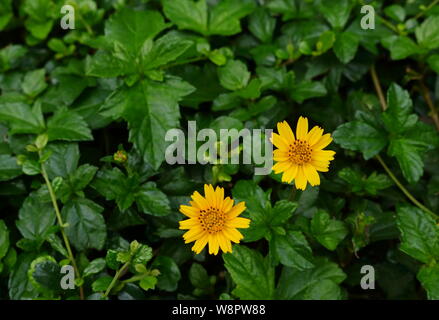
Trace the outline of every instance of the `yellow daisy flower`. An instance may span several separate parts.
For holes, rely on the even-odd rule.
[[[181,221],[179,229],[188,230],[183,236],[186,244],[195,241],[192,251],[199,254],[208,243],[209,245],[209,254],[217,254],[220,248],[224,252],[232,252],[232,248],[231,241],[239,243],[243,236],[236,228],[248,228],[250,223],[249,219],[238,217],[246,208],[244,202],[240,202],[234,206],[234,201],[230,197],[224,198],[224,189],[219,187],[214,190],[213,185],[204,185],[205,197],[195,191],[191,197],[193,201],[190,201],[190,206],[184,205],[180,205],[180,212],[187,216],[189,219]]]
[[[329,162],[334,159],[335,152],[330,150],[321,150],[333,142],[330,134],[323,134],[323,129],[317,126],[313,127],[308,133],[308,119],[305,117],[300,117],[298,121],[295,136],[291,128],[286,121],[280,122],[277,125],[279,134],[273,133],[271,141],[278,149],[274,150],[273,155],[273,159],[277,162],[272,168],[276,174],[283,172],[282,182],[290,183],[294,178],[296,189],[305,190],[308,181],[313,186],[320,185],[320,178],[317,171],[328,172]]]

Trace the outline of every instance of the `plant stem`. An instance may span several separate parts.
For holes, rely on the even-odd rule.
[[[421,92],[426,102],[430,109],[430,113],[431,117],[433,120],[438,131],[439,131],[439,117],[438,112],[436,108],[430,95],[429,89],[426,86],[423,80],[422,79],[419,81],[420,85]]]
[[[376,157],[387,173],[390,177],[404,194],[407,198],[411,200],[413,204],[414,204],[418,207],[432,216],[435,220],[439,219],[439,216],[438,216],[418,201],[401,183],[396,177],[391,170],[386,164],[379,154]]]
[[[434,1],[427,6],[426,9],[418,13],[414,18],[415,19],[417,19],[423,16],[423,15],[437,4],[439,3],[439,0],[436,0]]]
[[[379,154],[376,157],[387,173],[390,177],[404,194],[408,198],[417,206],[435,218],[433,219],[438,219],[439,217],[434,213],[422,204],[415,198],[409,192],[401,183],[386,164]],[[377,94],[379,97],[380,101],[383,111],[387,110],[387,105],[383,94],[379,79],[375,70],[375,66],[372,66],[371,71],[372,78],[374,83]]]
[[[51,200],[56,214],[57,219],[64,242],[68,253],[68,257],[72,263],[76,274],[78,278],[81,278],[78,267],[71,248],[70,243],[64,229],[64,224],[57,202],[56,196],[51,183],[47,174],[44,164],[42,162],[41,167],[41,171],[50,195]],[[84,301],[84,294],[82,286],[79,287],[80,295],[80,299]]]
[[[107,297],[109,294],[111,290],[114,286],[122,274],[128,266],[129,266],[130,262],[126,262],[116,273],[110,284],[107,289],[105,293],[104,292],[104,297]]]
[[[370,70],[371,74],[375,89],[379,98],[383,111],[384,111],[387,109],[387,105],[381,86],[379,79],[376,72],[375,65],[373,65]]]
[[[168,64],[161,67],[160,69],[167,69],[176,66],[200,61],[205,60],[208,58],[204,56],[200,56],[198,57],[192,58],[175,62],[175,63]]]

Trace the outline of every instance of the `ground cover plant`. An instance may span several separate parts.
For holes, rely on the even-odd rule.
[[[439,299],[439,0],[379,1],[321,0],[0,0],[0,299]],[[210,128],[217,134],[214,151],[228,144],[220,138],[221,129],[261,129],[262,150],[272,142],[273,166],[266,175],[254,174],[263,162],[243,163],[247,150],[242,139],[236,149],[226,151],[226,160],[237,154],[240,163],[222,162],[196,142],[190,150],[189,126],[195,122],[198,130]],[[176,128],[183,134],[184,158],[198,154],[196,163],[170,163],[167,134]]]

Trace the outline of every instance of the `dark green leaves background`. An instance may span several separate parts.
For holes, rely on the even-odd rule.
[[[271,0],[68,0],[75,9],[75,30],[63,30],[60,26],[62,0],[0,0],[0,299],[155,299],[439,299],[439,113],[439,8],[437,1]],[[278,121],[286,120],[294,127],[299,116],[308,116],[311,125],[318,125],[333,134],[334,142],[328,147],[337,153],[328,173],[321,174],[322,185],[301,192],[281,182],[279,175],[254,176],[255,165],[216,164],[169,165],[165,161],[165,133],[173,127],[187,131],[187,121],[197,121],[197,129],[274,129]],[[220,256],[194,255],[181,237],[179,205],[187,203],[192,192],[201,189],[205,182],[220,185],[237,201],[246,201],[247,210],[243,215],[252,221],[242,243],[233,247],[233,252]],[[79,270],[76,283],[83,291],[60,289],[61,268],[70,262],[44,175],[50,180]],[[367,291],[360,288],[362,265],[375,267],[376,289]],[[375,8],[375,30],[361,29],[361,6],[368,3]]]

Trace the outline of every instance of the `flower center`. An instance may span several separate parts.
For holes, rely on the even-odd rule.
[[[210,207],[206,210],[200,210],[199,221],[204,231],[206,231],[210,233],[211,234],[216,233],[223,230],[226,220],[226,216],[223,212],[218,209],[213,207]]]
[[[288,155],[291,161],[299,165],[301,165],[309,162],[311,159],[312,150],[309,145],[308,142],[301,140],[295,140],[294,142],[289,145]]]

